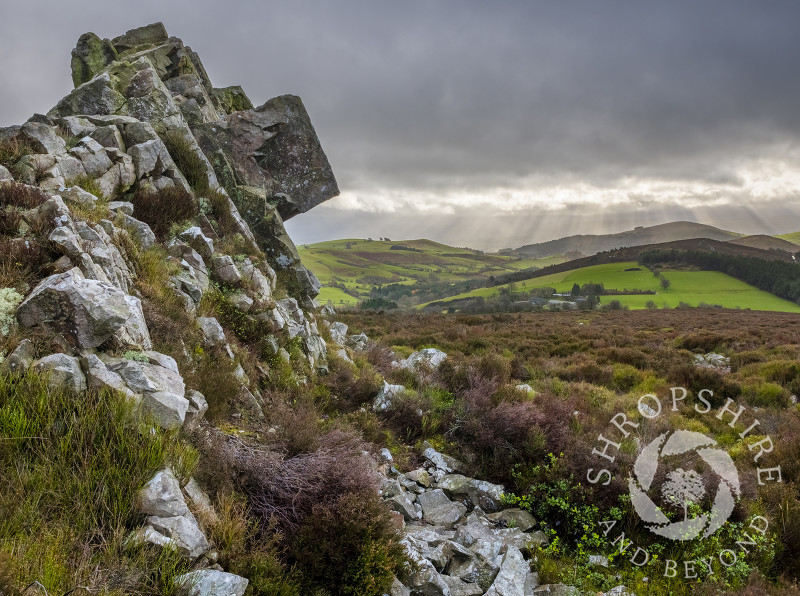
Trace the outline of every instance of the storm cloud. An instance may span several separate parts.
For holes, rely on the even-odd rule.
[[[133,27],[159,20],[200,54],[215,85],[241,84],[256,105],[283,92],[302,96],[340,183],[343,196],[289,222],[290,231],[300,243],[345,236],[431,237],[461,245],[494,248],[517,245],[574,233],[597,233],[685,218],[745,232],[785,232],[799,230],[800,66],[799,6],[798,2],[676,1],[659,3],[575,1],[565,2],[510,1],[494,3],[466,0],[386,2],[358,0],[275,2],[143,1],[130,5],[85,0],[6,2],[0,30],[0,124],[9,125],[48,109],[70,90],[69,53],[80,34],[88,30],[111,38]]]

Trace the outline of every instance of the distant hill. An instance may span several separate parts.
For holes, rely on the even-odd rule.
[[[800,231],[791,233],[775,236],[778,238],[785,240],[794,244],[800,245]]]
[[[381,296],[394,301],[402,294],[415,295],[419,292],[447,293],[449,285],[458,285],[453,294],[466,290],[461,286],[481,287],[491,279],[563,262],[564,258],[531,259],[515,255],[501,255],[465,248],[457,248],[425,239],[400,241],[361,239],[344,239],[297,246],[303,264],[317,276],[324,286],[319,298],[321,302],[332,301],[335,305],[353,304],[370,297],[375,287],[392,286],[394,290]]]
[[[777,237],[765,235],[753,235],[727,241],[730,243],[765,250],[778,250],[793,253],[800,251],[800,246],[790,241]]]
[[[512,252],[523,256],[540,258],[558,254],[579,253],[586,256],[623,247],[629,247],[698,238],[708,238],[713,240],[726,241],[741,237],[741,234],[720,229],[712,226],[690,222],[681,221],[646,227],[638,227],[632,230],[614,234],[594,235],[576,235],[545,242],[523,246]]]

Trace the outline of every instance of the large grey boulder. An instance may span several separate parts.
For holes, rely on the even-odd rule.
[[[338,186],[307,112],[300,98],[288,94],[270,100],[258,108],[232,113],[216,122],[195,126],[193,130],[201,147],[214,167],[218,176],[247,220],[263,217],[263,206],[258,211],[237,188],[244,187],[260,190],[261,196],[275,204],[282,220],[288,219],[338,195]]]
[[[94,280],[87,280],[79,268],[74,268],[62,274],[53,275],[40,282],[18,308],[17,316],[21,324],[26,327],[43,326],[51,328],[61,333],[79,348],[95,348],[114,334],[131,317],[131,311],[123,292],[110,284]]]
[[[129,30],[124,34],[117,37],[112,40],[114,47],[121,53],[136,49],[142,47],[146,47],[161,44],[168,40],[168,34],[162,22],[155,23]]]
[[[216,254],[211,257],[212,276],[221,283],[232,285],[240,284],[242,280],[241,274],[230,256],[220,254]]]
[[[45,357],[37,361],[33,365],[35,370],[41,374],[47,375],[49,385],[54,388],[63,389],[75,393],[86,391],[87,385],[86,379],[81,369],[79,359],[65,354],[57,353]]]
[[[346,341],[347,337],[348,326],[341,322],[332,322],[329,328],[332,340],[339,345],[344,346]]]
[[[417,499],[421,506],[423,511],[423,516],[426,521],[435,525],[448,526],[453,526],[463,517],[467,510],[466,506],[460,503],[451,502],[442,490],[437,489],[435,490],[427,491],[419,495]]]
[[[193,226],[180,233],[178,237],[196,251],[199,255],[205,259],[210,259],[214,252],[213,240],[212,240],[204,235],[200,227]]]
[[[211,569],[203,569],[184,574],[176,578],[176,584],[184,586],[188,596],[243,596],[247,588],[249,580],[233,574]]]
[[[450,589],[452,596],[479,596],[485,593],[484,591],[478,583],[469,583],[459,578],[446,575],[441,575],[442,578]]]
[[[425,596],[452,596],[450,588],[431,562],[424,558],[414,547],[407,537],[399,542],[405,547],[407,556],[414,566],[405,569],[400,579],[404,585],[410,588],[413,594],[419,594]]]
[[[454,498],[466,497],[471,503],[485,511],[494,512],[502,508],[501,498],[504,491],[503,486],[494,484],[457,474],[451,474],[443,477],[437,484],[449,497]]]

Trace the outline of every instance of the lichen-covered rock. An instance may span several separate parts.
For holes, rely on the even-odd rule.
[[[51,276],[42,281],[20,305],[17,311],[17,317],[24,327],[45,326],[60,332],[79,348],[95,348],[115,333],[131,317],[131,312],[123,292],[110,284],[87,279],[77,267],[65,273]]]
[[[435,490],[427,491],[418,496],[418,501],[422,507],[424,519],[429,522],[435,525],[452,526],[458,522],[466,513],[467,509],[463,504],[450,501],[442,490],[437,489]]]
[[[0,291],[0,337],[7,336],[16,324],[16,320],[14,314],[20,304],[23,300],[23,296],[13,288],[2,288]]]
[[[76,46],[72,51],[71,69],[74,86],[78,86],[89,81],[103,70],[110,64],[118,58],[118,54],[113,44],[107,39],[100,39],[95,33],[84,33],[79,39]]]
[[[530,567],[523,557],[521,552],[515,547],[509,546],[503,558],[499,572],[494,581],[491,587],[486,593],[487,596],[526,596],[525,591],[526,581],[531,573]]]
[[[221,571],[208,569],[203,569],[184,574],[176,578],[176,584],[185,586],[188,596],[243,596],[250,581],[240,576]]]

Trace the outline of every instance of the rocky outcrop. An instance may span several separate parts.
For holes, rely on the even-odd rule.
[[[458,595],[527,596],[534,593],[538,579],[526,557],[531,557],[533,546],[547,543],[544,534],[534,530],[535,521],[529,513],[514,508],[487,515],[480,503],[486,503],[495,508],[503,507],[499,499],[504,487],[464,476],[447,474],[443,468],[452,469],[446,460],[460,467],[456,461],[428,446],[425,451],[428,466],[402,474],[393,467],[382,488],[382,495],[389,506],[402,515],[404,522],[404,536],[402,543],[416,567],[399,578],[393,593],[402,594],[404,588],[412,594]],[[520,520],[519,527],[513,520]]]

